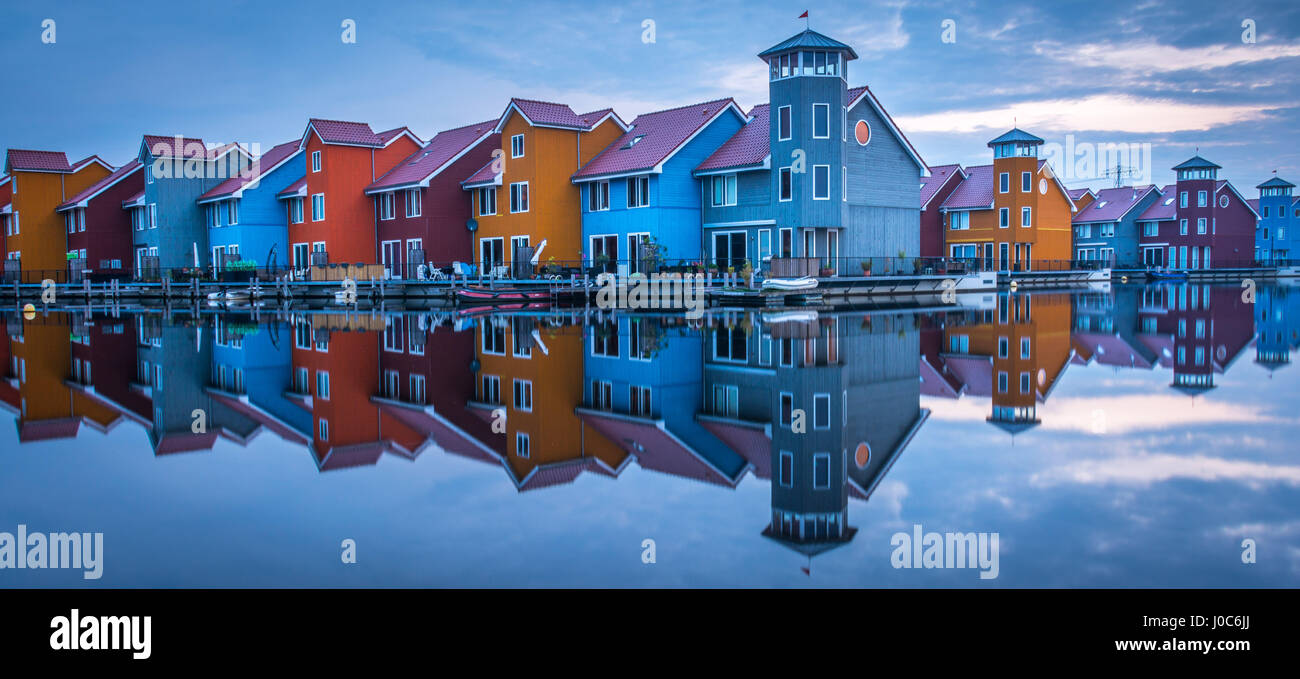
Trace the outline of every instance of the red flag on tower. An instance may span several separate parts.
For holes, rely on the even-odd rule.
[[[806,9],[798,18],[809,18],[809,13]]]

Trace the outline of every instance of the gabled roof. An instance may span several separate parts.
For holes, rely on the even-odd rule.
[[[1255,198],[1253,199],[1246,199],[1249,206],[1258,214],[1260,210],[1260,199]]]
[[[306,176],[304,175],[277,194],[277,198],[283,199],[288,198],[306,196]]]
[[[143,168],[143,164],[137,159],[133,160],[77,194],[67,201],[57,207],[57,211],[63,211],[74,208],[85,208],[89,201],[111,187]]]
[[[1197,155],[1173,167],[1172,170],[1201,169],[1220,169],[1220,166]]]
[[[732,98],[727,98],[644,114],[637,117],[627,131],[571,177],[575,181],[647,171],[660,172],[662,165],[682,148],[706,126],[729,111],[743,121],[745,117]]]
[[[122,206],[124,210],[131,207],[143,206],[144,202],[145,190],[142,189],[140,192],[123,201]]]
[[[142,140],[142,147],[148,155],[158,158],[187,158],[206,157],[209,153],[205,144],[201,138],[192,138],[180,136],[173,136],[151,135],[145,134]]]
[[[1073,220],[1074,223],[1114,222],[1123,219],[1146,198],[1149,193],[1157,191],[1154,185],[1133,187],[1120,187],[1100,190],[1095,200],[1076,215]]]
[[[965,169],[965,178],[961,183],[944,201],[940,207],[945,210],[991,209],[994,201],[993,196],[994,190],[993,165],[970,166]]]
[[[921,178],[920,206],[923,211],[941,188],[955,178],[960,182],[968,176],[959,164],[934,166],[930,168],[930,176]]]
[[[425,145],[370,185],[365,190],[367,194],[420,186],[428,186],[432,178],[445,169],[467,152],[494,134],[495,119],[440,132]]]
[[[1138,221],[1163,221],[1175,219],[1177,207],[1174,203],[1176,196],[1176,185],[1167,185],[1160,190],[1162,196],[1154,202],[1138,217]]]
[[[92,155],[78,161],[71,166],[73,172],[79,171],[81,169],[92,163],[98,164],[111,172],[117,170],[112,165],[106,162],[97,155]]]
[[[1025,143],[1035,145],[1044,144],[1043,139],[1018,128],[1014,128],[987,143],[988,147],[1008,143]]]
[[[803,49],[838,50],[847,52],[849,60],[858,58],[856,52],[848,45],[810,29],[807,29],[759,53],[760,58],[779,53],[794,50]]]
[[[419,145],[423,142],[405,127],[400,127],[378,133],[374,132],[367,123],[311,118],[301,140],[301,147],[305,148],[307,139],[314,131],[324,144],[383,148],[400,136],[409,136]]]
[[[611,117],[621,129],[627,130],[629,126],[609,108],[598,110],[583,114],[577,114],[568,106],[564,104],[517,98],[513,97],[497,123],[496,131],[500,133],[511,114],[516,113],[522,115],[529,124],[536,127],[549,127],[582,131],[591,131],[607,117]]]
[[[1225,188],[1236,196],[1238,200],[1247,206],[1254,214],[1257,221],[1260,217],[1259,212],[1250,203],[1231,183],[1226,180],[1218,180],[1216,183],[1215,195],[1221,193]]]
[[[1071,189],[1067,192],[1071,200],[1076,202],[1082,198],[1083,196],[1091,194],[1096,198],[1096,193],[1089,188],[1079,188],[1077,189]]]
[[[770,135],[770,105],[766,103],[754,106],[749,113],[750,120],[696,168],[696,173],[701,174],[722,170],[764,167],[770,153],[769,139]]]
[[[5,169],[8,174],[17,171],[28,171],[66,173],[73,172],[64,152],[12,149],[8,149]]]
[[[256,174],[251,174],[246,177],[238,175],[227,179],[202,195],[197,199],[197,203],[204,203],[231,197],[239,197],[244,187],[253,182],[260,182],[262,178],[301,152],[299,142],[295,140],[277,145],[260,156],[256,162]]]
[[[920,168],[921,176],[927,176],[929,171],[928,166],[923,160],[915,148],[894,122],[892,118],[884,108],[868,86],[848,89],[849,103],[846,110],[851,111],[864,99],[869,102],[879,117],[884,120],[892,132],[901,142],[911,158]]]
[[[1256,186],[1256,188],[1262,189],[1267,188],[1294,188],[1295,185],[1275,175],[1268,180]]]

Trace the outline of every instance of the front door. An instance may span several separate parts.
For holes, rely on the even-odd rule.
[[[309,267],[309,245],[306,243],[298,243],[293,245],[293,267],[296,269],[303,269]]]
[[[400,277],[401,263],[401,241],[384,241],[381,245],[381,262],[385,269],[385,278]]]
[[[987,271],[993,269],[993,243],[983,243],[983,270]]]
[[[618,237],[614,235],[606,235],[602,236],[592,236],[590,240],[590,252],[592,264],[601,267],[601,273],[610,272],[617,266],[618,254]]]
[[[998,244],[999,250],[999,255],[998,270],[1005,271],[1009,270],[1009,243],[1003,242]]]
[[[224,262],[225,246],[216,246],[212,248],[212,264],[214,272],[219,272],[222,270]]]
[[[649,239],[649,234],[631,234],[627,236],[629,261],[628,274],[642,272],[644,267],[642,246],[648,245]]]

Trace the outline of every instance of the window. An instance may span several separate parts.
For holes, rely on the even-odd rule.
[[[1009,228],[1009,208],[999,208],[999,228]]]
[[[304,203],[303,199],[299,197],[295,197],[290,200],[290,218],[292,223],[303,223],[303,213]]]
[[[422,214],[422,203],[420,197],[420,189],[409,189],[405,192],[406,200],[406,217],[420,217]]]
[[[1025,359],[1030,358],[1031,352],[1031,342],[1030,338],[1026,337],[1021,339],[1020,344],[1020,358]]]
[[[330,374],[326,371],[317,371],[316,376],[316,396],[327,401],[330,397]]]
[[[479,216],[495,215],[497,208],[497,189],[494,187],[486,187],[478,189],[479,209]]]
[[[627,186],[627,208],[646,207],[649,203],[648,188],[649,176],[641,176],[639,177],[630,177],[626,180]]]
[[[814,489],[821,490],[830,488],[830,457],[829,453],[816,453],[813,457],[813,485]]]
[[[829,200],[829,165],[813,165],[813,200]]]
[[[1021,192],[1026,193],[1032,193],[1032,173],[1027,171],[1022,173],[1022,185]]]
[[[157,217],[156,203],[152,203],[148,205],[149,212],[148,216],[149,228],[152,229],[157,228],[158,224]],[[15,227],[15,234],[17,234],[19,230],[18,223],[18,214],[14,213]]]
[[[1022,214],[1021,227],[1032,227],[1032,207],[1022,207],[1021,212]]]
[[[737,174],[715,176],[711,178],[712,186],[712,206],[733,206],[737,204]]]
[[[1203,190],[1197,192],[1197,207],[1206,207],[1208,202],[1207,199],[1207,192]]]
[[[592,383],[592,404],[594,409],[608,411],[612,410],[612,382],[595,380]]]
[[[601,181],[589,184],[588,190],[589,202],[589,212],[595,212],[608,210],[610,205],[610,189],[608,181]]]
[[[500,377],[493,375],[484,375],[481,382],[482,386],[482,402],[498,406],[501,402],[500,383]]]
[[[830,429],[830,395],[825,393],[819,394],[815,394],[813,399],[814,409],[813,417],[814,423],[814,429]]]
[[[1179,197],[1179,207],[1184,208],[1188,207],[1188,191],[1181,191]]]
[[[323,221],[325,216],[325,198],[323,193],[319,193],[311,195],[313,216],[312,221],[314,222]]]
[[[1197,223],[1197,234],[1207,234],[1207,218],[1198,218]]]
[[[312,152],[311,156],[312,172],[315,173],[321,171],[321,152],[318,150]]]
[[[239,220],[238,213],[238,209],[239,201],[236,199],[232,199],[227,202],[228,213],[227,216],[227,223],[230,225],[237,225]]]
[[[783,167],[779,169],[779,201],[788,201],[792,200],[792,173],[790,167]]]
[[[424,404],[426,400],[426,381],[423,375],[412,374],[409,376],[410,398],[410,402],[417,404]]]
[[[1008,374],[1004,371],[1000,371],[997,378],[998,390],[999,393],[1006,393],[1008,389]]]
[[[733,418],[738,416],[738,395],[739,391],[737,385],[727,385],[715,384],[713,387],[713,413],[716,415]]]
[[[778,141],[790,140],[792,136],[791,111],[791,107],[787,105],[779,107],[778,112]]]
[[[969,230],[970,226],[970,215],[968,211],[949,212],[949,221],[951,230]]]
[[[1007,337],[999,337],[997,343],[997,356],[1001,359],[1007,358],[1009,353],[1009,341]]]
[[[779,397],[780,401],[780,425],[784,427],[791,426],[793,415],[793,394],[786,392],[782,392]]]
[[[379,216],[380,220],[391,220],[395,218],[394,199],[394,194],[391,192],[386,192],[379,195]]]
[[[1009,173],[1005,172],[999,174],[999,193],[1005,193],[1009,192]]]
[[[528,182],[520,182],[510,184],[510,209],[511,213],[524,213],[528,212]]]
[[[813,124],[812,133],[813,138],[818,139],[822,139],[829,138],[829,105],[822,103],[814,103],[812,106],[812,120]]]
[[[517,432],[515,444],[516,455],[521,458],[530,458],[530,438],[527,433]]]
[[[1020,372],[1020,393],[1025,394],[1030,392],[1031,385],[1030,372]]]
[[[514,408],[521,411],[530,412],[532,409],[532,382],[528,380],[513,379],[513,402]]]
[[[1181,219],[1179,223],[1179,235],[1187,235],[1188,231],[1188,219]]]
[[[319,439],[322,441],[329,441],[329,424],[327,419],[323,418],[319,420]]]
[[[634,416],[649,417],[652,415],[651,403],[651,388],[647,386],[630,385],[629,390],[629,413]]]
[[[792,487],[793,483],[793,466],[794,464],[793,453],[788,451],[781,451],[779,455],[779,484],[783,487]]]
[[[511,158],[519,158],[524,157],[525,153],[524,138],[524,134],[519,134],[511,136]]]
[[[1105,223],[1100,225],[1100,236],[1108,238],[1110,237],[1114,237],[1115,233],[1115,223]]]

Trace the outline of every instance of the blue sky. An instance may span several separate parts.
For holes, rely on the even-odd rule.
[[[985,142],[1016,122],[1053,143],[1150,143],[1150,179],[1163,184],[1173,180],[1168,168],[1200,149],[1247,195],[1274,170],[1300,184],[1300,151],[1294,132],[1300,113],[1300,4],[1292,2],[919,2],[599,2],[396,3],[312,2],[263,3],[238,0],[220,3],[135,2],[118,6],[100,2],[56,2],[0,8],[6,106],[0,109],[0,146],[63,150],[77,158],[95,152],[118,164],[134,155],[141,133],[183,133],[216,142],[260,143],[263,149],[301,135],[309,116],[362,120],[381,130],[406,124],[424,139],[442,129],[497,117],[511,95],[560,101],[583,111],[612,105],[628,121],[639,113],[731,95],[745,108],[766,101],[765,69],[754,54],[803,28],[797,14],[810,9],[812,28],[854,45],[861,58],[850,66],[851,85],[869,84],[929,163],[981,164],[990,158]],[[1109,183],[1077,165],[1057,168],[1071,187]],[[56,43],[42,44],[42,20],[55,20]],[[344,19],[356,21],[356,44],[341,41]],[[1254,21],[1256,42],[1243,43],[1243,20]],[[642,42],[644,20],[655,21],[655,42]],[[945,19],[954,21],[956,42],[942,42]]]

